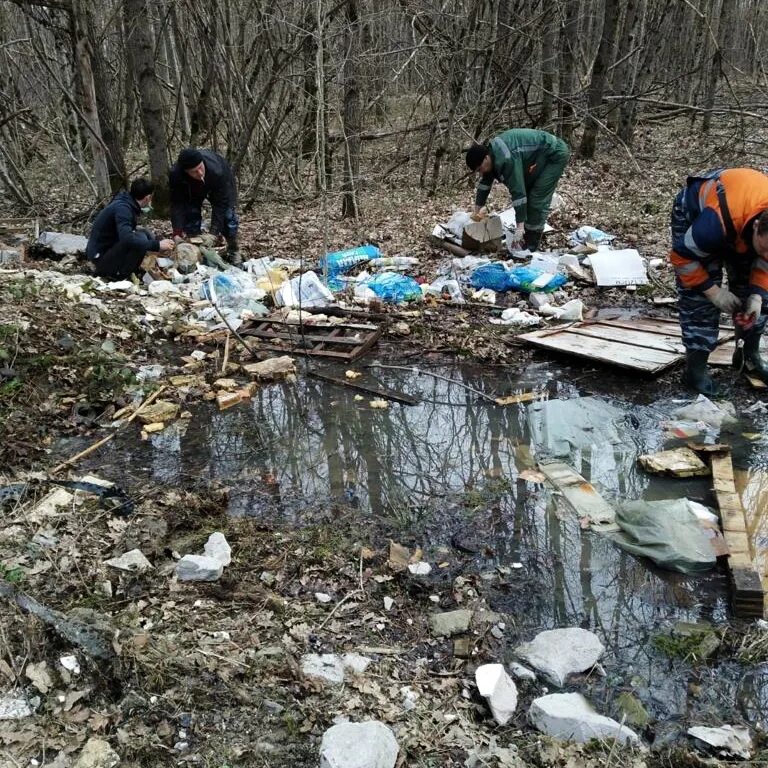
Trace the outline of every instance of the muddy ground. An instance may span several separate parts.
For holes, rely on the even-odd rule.
[[[0,273],[0,460],[2,485],[24,482],[25,489],[0,499],[0,573],[3,583],[94,629],[103,658],[5,600],[0,605],[0,691],[22,691],[36,702],[34,716],[0,722],[0,766],[73,766],[87,738],[107,739],[126,766],[316,766],[319,738],[338,716],[381,719],[397,731],[402,766],[673,766],[721,764],[693,750],[684,739],[669,740],[653,720],[636,728],[653,748],[647,753],[615,749],[612,745],[564,746],[532,732],[525,719],[528,702],[542,692],[540,683],[520,683],[521,705],[511,724],[497,728],[474,690],[474,667],[498,658],[500,632],[514,633],[514,618],[490,609],[490,594],[500,590],[523,611],[540,587],[525,570],[487,574],[476,556],[482,542],[420,553],[417,539],[402,541],[414,561],[423,558],[436,566],[430,578],[413,578],[390,554],[400,531],[389,522],[361,518],[353,505],[322,504],[303,527],[230,517],[226,513],[231,484],[198,478],[182,488],[110,474],[132,501],[50,486],[45,479],[99,475],[99,451],[64,467],[59,464],[118,429],[122,440],[142,441],[139,423],[112,425],[117,412],[135,403],[140,368],[161,361],[166,367],[162,380],[142,386],[141,398],[165,385],[162,399],[178,404],[181,420],[214,395],[225,352],[220,339],[202,345],[180,333],[177,322],[145,323],[136,304],[110,299],[107,312],[83,304],[17,270]],[[668,210],[675,191],[689,171],[720,163],[760,165],[762,157],[742,155],[729,130],[705,143],[684,136],[685,126],[641,135],[632,161],[622,148],[606,148],[595,162],[572,161],[560,188],[566,207],[553,217],[549,247],[563,246],[568,231],[583,224],[598,226],[650,258],[666,255]],[[337,201],[255,205],[242,218],[245,253],[313,259],[325,251],[371,241],[387,254],[419,256],[421,273],[428,278],[445,255],[426,240],[433,225],[472,199],[468,182],[458,182],[428,200],[403,177],[363,190],[363,219],[354,222],[339,220]],[[548,357],[519,343],[513,330],[488,323],[492,311],[483,306],[453,307],[437,300],[421,307],[392,309],[375,357],[404,364],[463,360],[520,372]],[[613,307],[670,317],[671,310],[653,310],[652,296],[673,296],[672,276],[665,266],[654,273],[651,287],[633,292],[568,285],[564,292],[594,309]],[[222,531],[233,548],[233,562],[215,584],[179,583],[172,575],[180,554],[200,552],[211,531]],[[301,673],[299,659],[307,652],[359,652],[373,660],[363,675],[349,675],[343,687],[323,686]],[[715,659],[733,657],[755,666],[768,661],[768,643],[737,622],[725,631]],[[428,615],[436,608],[470,607],[474,612],[472,629],[461,643],[432,636]],[[682,391],[676,370],[654,381],[616,375],[611,386],[633,389],[643,402]],[[123,574],[103,561],[139,547],[153,566],[143,574]],[[491,501],[480,488],[465,497],[468,517]],[[24,268],[81,272],[84,264],[34,262]],[[688,658],[694,680],[706,680],[709,659]],[[241,351],[234,347],[225,374],[240,378]],[[756,396],[738,382],[732,391],[747,404]],[[75,654],[80,673],[63,669],[60,658]],[[274,477],[260,477],[265,496],[274,493]],[[585,365],[582,374],[599,380],[600,369]],[[505,195],[496,189],[492,202],[503,208]],[[208,353],[202,361],[188,357],[193,348]],[[194,377],[173,385],[170,376]]]

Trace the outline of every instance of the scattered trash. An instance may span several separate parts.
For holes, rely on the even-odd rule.
[[[352,269],[380,256],[380,251],[376,246],[366,245],[330,253],[320,260],[324,274],[327,269],[328,288],[333,291],[343,290],[345,284],[337,277]]]
[[[365,281],[365,286],[371,290],[378,298],[388,303],[400,303],[419,300],[423,297],[420,285],[413,278],[394,272],[382,272]]]
[[[605,649],[597,636],[593,633],[577,627],[571,627],[544,631],[538,634],[531,642],[518,646],[515,650],[516,655],[526,661],[556,686],[562,687],[570,675],[580,673],[592,668],[604,653]]]
[[[400,747],[391,729],[383,723],[374,720],[361,723],[338,723],[324,732],[320,748],[320,768],[395,768]]]
[[[312,270],[284,282],[274,293],[276,306],[296,307],[303,308],[324,307],[336,302],[333,295]]]
[[[517,308],[512,307],[504,310],[499,318],[490,318],[489,322],[493,324],[504,325],[514,325],[524,327],[528,327],[540,325],[542,321],[540,317],[526,312]]]
[[[652,473],[668,475],[679,478],[698,476],[707,476],[711,473],[709,468],[688,446],[659,452],[660,453],[639,456],[638,461],[645,470]]]
[[[487,701],[490,709],[497,724],[502,726],[507,724],[513,715],[517,707],[518,695],[516,686],[505,670],[502,664],[482,664],[475,670],[475,680],[479,692]]]
[[[569,301],[561,307],[554,306],[548,303],[541,306],[539,310],[541,314],[555,319],[561,321],[583,321],[584,304],[580,299],[575,299]]]
[[[636,555],[647,557],[661,567],[689,574],[705,572],[716,565],[716,555],[724,553],[723,541],[719,531],[716,516],[705,517],[688,499],[649,501],[642,500],[626,502],[618,507],[616,521],[622,530],[613,536],[614,541],[622,548]]]
[[[714,749],[717,755],[723,757],[738,757],[744,759],[751,759],[753,750],[753,744],[749,729],[740,726],[725,725],[718,727],[695,726],[688,729],[688,735]]]
[[[559,273],[555,274],[525,266],[518,266],[510,268],[499,262],[494,262],[477,267],[470,276],[470,284],[477,289],[490,289],[497,292],[505,292],[511,290],[515,290],[527,293],[534,292],[548,292],[555,291],[567,282],[567,276]]]
[[[598,244],[610,243],[615,237],[615,235],[611,235],[591,226],[582,226],[571,233],[569,237],[570,242],[574,244],[583,244],[587,243]]]
[[[722,407],[714,403],[704,395],[699,395],[693,403],[679,408],[674,411],[673,416],[678,419],[695,422],[703,422],[713,427],[720,428],[732,426],[738,423],[732,403],[723,404]]]
[[[229,270],[214,275],[201,285],[200,296],[208,300],[226,314],[240,318],[245,316],[258,317],[265,316],[270,313],[262,301],[266,295],[265,291],[257,286],[252,276],[242,270],[229,268]]]
[[[612,719],[598,714],[587,700],[579,693],[561,693],[547,695],[534,699],[529,710],[529,719],[538,730],[554,738],[583,743],[593,740],[614,739],[618,742],[629,744],[639,744],[639,737],[632,730]]]
[[[444,277],[439,277],[430,284],[425,284],[421,286],[422,290],[425,295],[434,295],[440,297],[446,297],[456,303],[464,303],[465,300],[457,280]]]

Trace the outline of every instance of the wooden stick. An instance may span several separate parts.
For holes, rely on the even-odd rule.
[[[221,370],[222,375],[225,375],[229,357],[230,349],[230,334],[228,333],[225,339],[225,343],[223,360]]]
[[[135,419],[144,408],[152,403],[166,387],[162,386],[141,403],[134,413],[121,424],[116,431],[108,435],[81,452],[53,468],[49,474],[55,475],[64,469],[89,455],[113,438],[119,430]]]
[[[368,394],[411,406],[419,404],[418,400],[404,393],[392,390],[382,387],[376,387],[360,383],[346,379],[339,378],[315,371],[308,371],[307,375],[312,378],[336,385],[345,387]]]

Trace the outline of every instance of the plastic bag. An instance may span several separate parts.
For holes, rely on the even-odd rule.
[[[560,274],[553,274],[526,266],[520,266],[512,268],[508,273],[509,287],[526,293],[535,292],[551,292],[564,285],[567,281],[567,276]]]
[[[391,303],[398,303],[421,299],[422,295],[421,287],[413,278],[393,272],[382,272],[369,280],[364,284],[373,291],[379,299]]]
[[[457,280],[444,277],[439,277],[432,282],[432,284],[422,286],[423,293],[439,296],[443,296],[447,294],[451,301],[458,303],[464,303],[465,301],[460,287]]]
[[[261,301],[266,295],[264,291],[257,287],[255,282],[251,276],[239,269],[232,269],[222,273],[216,273],[200,286],[200,295],[221,309],[228,310],[227,314],[242,315],[245,311],[255,315],[263,316],[268,314],[268,310]]]
[[[471,286],[477,289],[487,288],[499,292],[504,292],[510,290],[512,286],[509,277],[509,272],[503,264],[495,262],[480,266],[472,272],[470,279]]]
[[[588,242],[588,241],[596,244],[601,243],[608,243],[613,240],[615,236],[591,226],[583,226],[569,234],[569,239],[572,243],[581,244]]]
[[[716,549],[713,543],[719,533],[716,525],[701,517],[699,505],[692,506],[692,502],[686,499],[626,502],[617,509],[616,522],[622,531],[614,535],[614,541],[624,549],[634,554],[647,557],[661,567],[689,574],[700,573],[712,569],[716,563]]]
[[[321,261],[321,268],[327,268],[328,286],[331,290],[342,290],[344,286],[343,282],[339,280],[338,276],[347,272],[355,267],[365,263],[372,259],[378,258],[382,255],[377,247],[370,245],[366,245],[327,254]]]
[[[315,272],[309,271],[286,282],[275,291],[275,303],[279,306],[312,308],[327,306],[334,302],[334,296],[320,280]]]

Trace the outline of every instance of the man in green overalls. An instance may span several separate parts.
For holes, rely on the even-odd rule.
[[[474,214],[479,217],[489,195],[493,182],[497,180],[505,184],[512,198],[511,203],[515,209],[517,226],[517,241],[522,240],[523,246],[533,251],[539,246],[553,194],[570,156],[570,149],[563,140],[547,132],[533,129],[510,129],[498,135],[485,145],[475,143],[466,152],[466,161],[469,169],[480,173],[480,179],[476,189]]]

